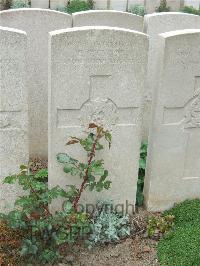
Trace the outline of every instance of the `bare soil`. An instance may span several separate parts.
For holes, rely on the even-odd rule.
[[[87,248],[82,245],[79,246],[77,245],[69,249],[69,247],[65,247],[64,254],[65,252],[65,258],[59,266],[69,265],[80,266],[142,266],[146,266],[148,265],[155,266],[159,265],[156,254],[156,250],[157,240],[149,239],[146,234],[147,217],[152,215],[143,209],[141,207],[137,214],[132,218],[132,222],[137,226],[137,232],[132,236],[117,243],[110,244],[93,248],[92,250],[88,250]]]

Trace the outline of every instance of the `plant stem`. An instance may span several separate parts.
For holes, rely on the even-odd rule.
[[[31,182],[29,180],[27,176],[27,180],[30,188],[31,193],[33,194],[38,198],[36,199],[40,199],[40,196],[39,195],[32,186]],[[48,206],[47,206],[44,204],[42,204],[42,206],[45,211],[47,216],[51,216],[51,213],[49,211]]]
[[[78,193],[73,203],[73,208],[74,208],[76,212],[77,210],[77,206],[80,199],[82,193],[84,189],[85,185],[87,182],[88,178],[88,174],[89,168],[95,155],[96,146],[98,141],[100,137],[100,135],[98,134],[93,144],[91,152],[88,159],[88,165],[83,178],[83,181],[80,188]]]

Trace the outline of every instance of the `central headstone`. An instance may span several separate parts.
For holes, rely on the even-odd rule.
[[[56,155],[60,152],[68,152],[73,156],[78,158],[82,161],[86,160],[85,155],[81,152],[81,148],[77,146],[70,147],[66,150],[65,143],[70,136],[81,136],[90,122],[94,122],[111,130],[113,137],[113,144],[110,150],[106,149],[100,153],[100,157],[105,158],[105,165],[109,172],[109,176],[113,183],[110,190],[102,194],[85,192],[82,199],[84,203],[95,203],[98,197],[110,199],[119,204],[130,204],[134,205],[136,197],[138,166],[141,135],[141,115],[146,67],[147,62],[148,40],[145,34],[117,28],[99,27],[84,27],[68,30],[55,31],[51,33],[50,71],[51,71],[49,102],[49,182],[51,187],[59,184],[63,186],[71,184],[81,185],[79,178],[71,177],[63,172],[62,167],[56,160]]]
[[[0,12],[0,26],[9,27],[25,31],[27,34],[28,39],[27,58],[27,80],[28,94],[29,116],[29,140],[30,156],[36,156],[47,157],[48,151],[48,134],[47,130],[48,126],[47,120],[48,120],[48,47],[48,32],[59,29],[71,27],[72,20],[70,15],[50,10],[31,8],[26,8],[22,9],[16,9]]]

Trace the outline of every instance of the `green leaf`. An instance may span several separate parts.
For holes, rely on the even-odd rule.
[[[98,142],[96,145],[96,150],[102,150],[104,148],[103,145]]]
[[[74,168],[71,169],[71,175],[74,176],[78,174],[79,173],[79,169],[74,167]]]
[[[20,169],[21,171],[28,170],[28,167],[25,165],[20,165]]]
[[[90,183],[95,181],[95,177],[91,174],[88,174],[88,180]]]
[[[108,190],[109,189],[112,182],[108,180],[103,183],[104,188]]]
[[[37,179],[46,179],[48,176],[48,169],[46,168],[42,169],[40,169],[35,175],[34,177]]]
[[[96,185],[96,182],[92,182],[94,183],[90,183],[89,186],[89,190],[92,191],[93,191]]]
[[[146,160],[144,158],[140,158],[139,163],[139,168],[144,169],[145,171],[146,165]]]
[[[70,213],[71,212],[73,207],[71,202],[70,201],[66,201],[63,205],[63,210],[68,213]]]
[[[4,178],[3,184],[14,184],[16,182],[17,176],[15,175],[11,175],[13,176],[8,176]]]
[[[59,153],[59,155],[58,153],[56,157],[58,162],[61,163],[69,163],[70,161],[70,156],[67,154],[63,153]]]
[[[66,164],[63,169],[64,172],[66,173],[70,173],[72,169],[72,165],[68,164]]]
[[[102,191],[104,187],[103,183],[99,183],[99,181],[96,185],[96,190],[97,192],[101,192]]]
[[[112,141],[112,134],[111,136],[110,132],[106,132],[105,134],[105,138],[110,144]]]

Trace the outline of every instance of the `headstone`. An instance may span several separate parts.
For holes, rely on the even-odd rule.
[[[167,0],[167,5],[170,9],[171,12],[180,11],[181,6],[181,2],[184,0]]]
[[[4,177],[13,174],[18,173],[19,165],[27,163],[29,158],[28,143],[28,108],[27,101],[28,99],[26,81],[26,63],[25,59],[27,42],[27,37],[25,32],[7,28],[0,27],[0,212],[8,211],[9,209],[13,207],[14,201],[19,192],[16,186],[7,186],[2,184]]]
[[[146,100],[144,118],[143,139],[147,139],[148,137],[150,118],[151,110],[152,92],[154,91],[156,84],[155,84],[157,77],[157,69],[156,67],[157,63],[155,59],[156,53],[158,48],[159,34],[170,31],[188,29],[196,29],[200,28],[200,16],[194,16],[196,15],[174,12],[158,13],[146,15],[144,19],[144,32],[149,35],[149,51],[148,66],[147,79]]]
[[[121,11],[128,11],[126,10],[127,6],[127,1],[117,0],[110,0],[110,9]]]
[[[184,0],[184,5],[187,6],[191,6],[197,9],[200,9],[200,0]]]
[[[95,8],[96,10],[100,10],[101,9],[102,10],[109,9],[109,0],[96,0],[95,3]]]
[[[134,6],[137,5],[146,7],[145,6],[145,0],[129,0],[128,3],[128,7],[129,9]]]
[[[50,70],[51,70],[49,110],[51,110],[49,122],[49,180],[50,186],[72,184],[80,185],[80,178],[70,177],[63,173],[62,167],[56,160],[56,155],[61,152],[66,152],[66,140],[71,136],[80,136],[91,121],[100,124],[112,131],[113,139],[113,144],[110,150],[106,148],[99,156],[105,159],[105,166],[109,171],[109,177],[113,182],[110,190],[105,193],[94,193],[88,192],[84,194],[82,199],[84,203],[95,203],[98,197],[105,199],[112,199],[117,204],[134,204],[136,197],[141,128],[141,113],[143,98],[144,83],[146,72],[148,42],[148,38],[145,34],[128,30],[118,28],[102,27],[83,27],[57,31],[50,33],[51,39]],[[85,153],[81,153],[81,148],[77,146],[76,148],[70,146],[67,152],[83,161],[86,160]]]
[[[157,9],[160,5],[160,0],[146,0],[145,4],[146,8],[146,11],[148,14],[153,13],[156,11],[156,7]]]
[[[198,30],[188,30],[169,32],[160,35],[159,47],[156,48],[159,50],[158,58],[156,91],[154,92],[153,117],[150,132],[147,169],[146,173],[145,192],[147,208],[151,211],[162,211],[171,207],[176,203],[180,202],[187,199],[200,198],[200,99],[200,29]]]
[[[48,125],[47,121],[48,105],[48,38],[48,32],[53,30],[70,27],[72,23],[70,15],[59,12],[42,9],[33,9],[26,8],[22,9],[10,10],[0,12],[0,26],[10,27],[23,30],[27,33],[28,40],[27,61],[27,73],[29,100],[29,129],[30,151],[31,156],[38,156],[47,157],[48,141],[48,134],[47,129]]]
[[[130,13],[117,11],[105,10],[107,11],[101,10],[98,11],[96,10],[92,11],[78,12],[72,15],[73,17],[73,25],[74,27],[87,26],[104,26],[117,27],[129,29],[143,32],[143,17],[135,15]]]
[[[68,0],[50,0],[50,7],[51,9],[55,9],[55,10],[60,7],[64,7],[67,6]]]
[[[31,7],[34,8],[41,8],[48,9],[49,7],[49,0],[31,0]]]

